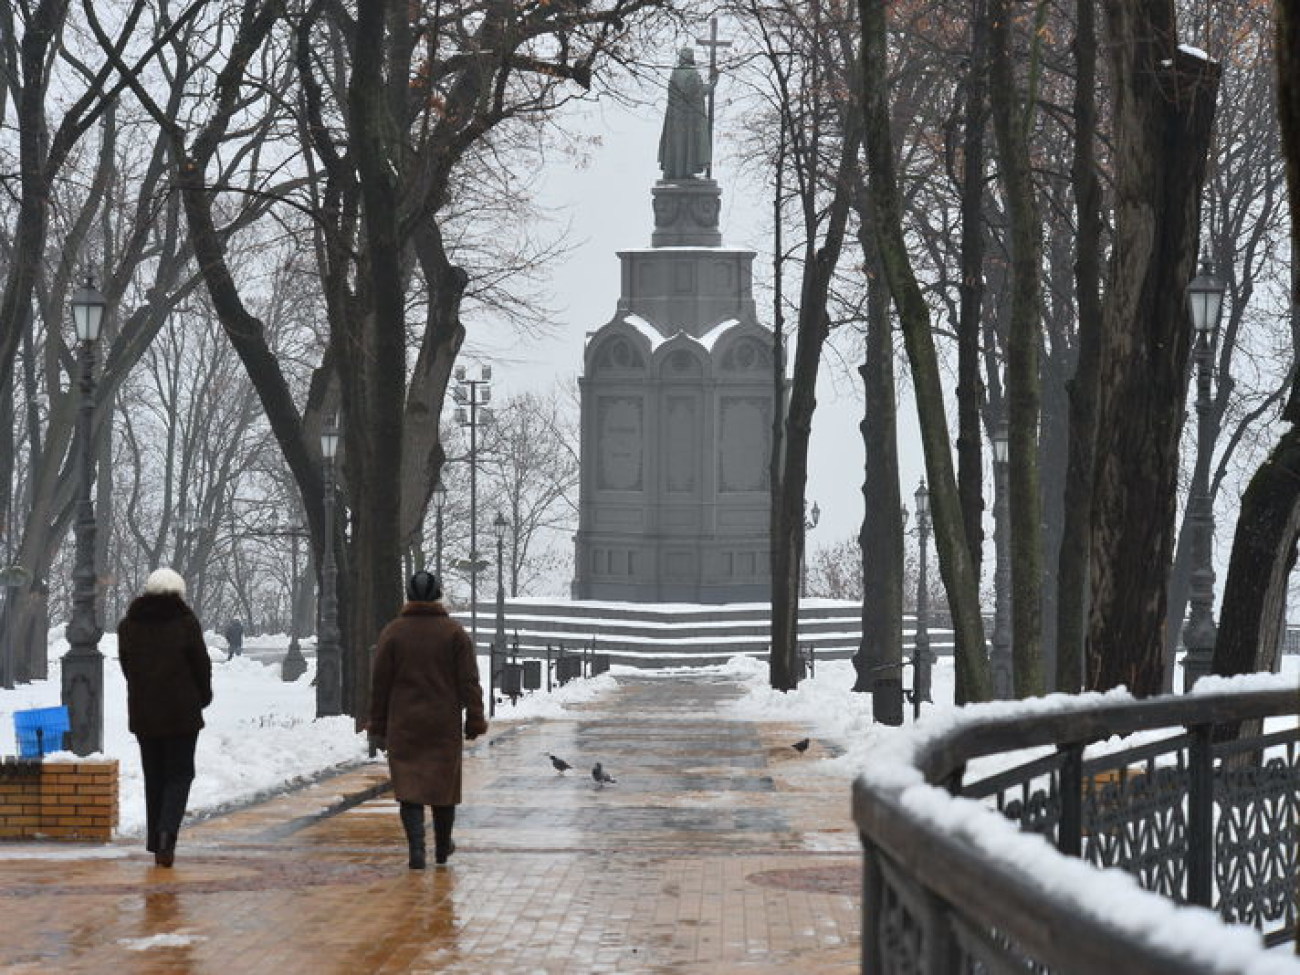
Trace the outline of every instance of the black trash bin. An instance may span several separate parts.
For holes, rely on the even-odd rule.
[[[514,699],[518,697],[522,692],[523,665],[518,663],[504,663],[501,672],[500,689],[501,693]]]
[[[582,658],[573,654],[559,657],[556,663],[556,669],[557,679],[561,685],[582,676]]]
[[[527,660],[522,663],[522,683],[524,690],[531,691],[539,690],[542,685],[542,660]]]
[[[592,677],[606,672],[610,669],[610,656],[607,654],[593,654],[590,659],[590,673]]]

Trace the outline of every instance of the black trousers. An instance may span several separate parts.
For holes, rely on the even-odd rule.
[[[159,834],[168,833],[174,837],[178,834],[186,809],[190,787],[195,775],[194,758],[198,735],[197,731],[189,735],[166,737],[138,736],[144,781],[147,833],[147,850],[157,852]]]

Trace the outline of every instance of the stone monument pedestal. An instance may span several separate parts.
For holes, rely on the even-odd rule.
[[[752,290],[753,251],[723,247],[718,224],[721,190],[711,178],[660,180],[652,189],[655,224],[650,248],[620,252],[622,290],[613,319],[588,337],[581,388],[582,435],[579,528],[576,538],[574,598],[590,600],[709,603],[766,601],[770,598],[769,473],[772,421],[777,414],[772,333],[757,322]]]

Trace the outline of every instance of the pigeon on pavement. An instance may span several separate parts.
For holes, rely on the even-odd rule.
[[[612,784],[616,782],[603,768],[601,763],[597,762],[592,769],[592,776],[598,787],[602,787],[606,783]]]
[[[801,753],[805,752],[808,748],[810,744],[810,738],[805,738],[791,745],[795,750]]]
[[[548,753],[548,756],[552,764],[556,771],[562,773],[571,769],[573,767],[564,760],[558,757]]]

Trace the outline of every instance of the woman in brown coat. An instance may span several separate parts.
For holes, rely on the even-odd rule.
[[[400,816],[408,840],[410,869],[425,868],[424,806],[432,806],[435,839],[435,862],[443,866],[454,849],[451,837],[456,807],[461,801],[462,757],[462,711],[466,712],[463,727],[464,739],[472,740],[488,730],[476,659],[470,638],[439,601],[442,594],[439,582],[431,573],[422,570],[412,574],[407,586],[407,601],[398,617],[385,626],[378,639],[373,673],[369,733],[374,746],[386,750],[394,792],[400,804]]]
[[[143,594],[133,600],[117,629],[119,661],[127,684],[129,729],[137,738],[141,755],[145,792],[147,835],[146,846],[159,866],[172,867],[177,837],[195,773],[194,757],[199,731],[204,725],[201,711],[212,701],[211,662],[198,619],[184,600],[185,584],[181,576],[169,568],[159,568],[148,577]]]

